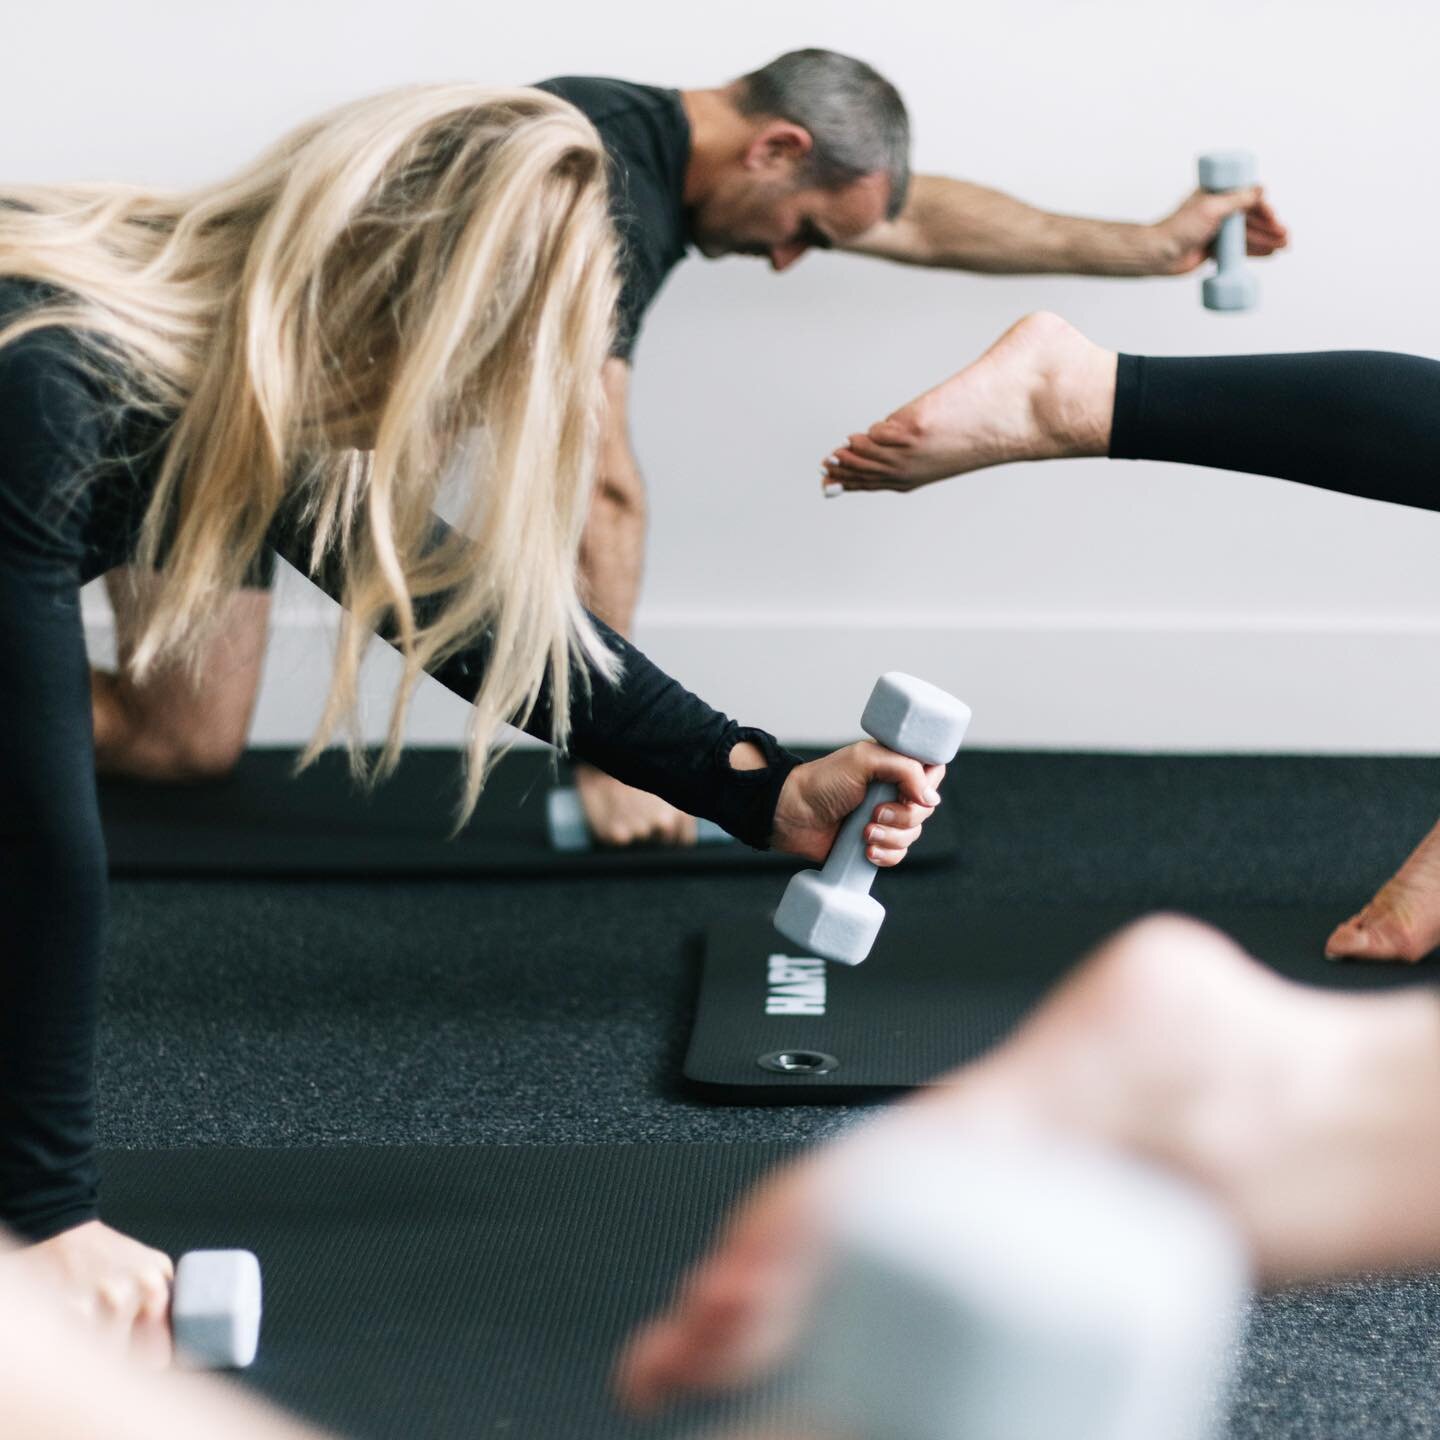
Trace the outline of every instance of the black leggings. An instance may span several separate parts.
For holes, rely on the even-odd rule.
[[[51,1234],[94,1216],[97,1179],[93,1149],[93,1055],[106,898],[106,859],[97,809],[91,734],[89,674],[77,587],[54,568],[26,573],[6,554],[0,557],[0,946],[7,952],[0,965],[0,1215],[32,1233]]]
[[[1202,358],[1119,357],[1110,458],[1161,460],[1273,476],[1332,490],[1427,509],[1440,508],[1440,362],[1402,354],[1362,351]]]
[[[75,523],[83,511],[55,483],[54,455],[92,454],[98,431],[93,413],[62,369],[26,362],[16,346],[0,354],[0,1219],[39,1239],[94,1216],[98,1180],[93,1149],[94,1111],[92,1072],[107,888],[105,852],[95,789],[89,674],[79,590],[91,567],[88,526]]]

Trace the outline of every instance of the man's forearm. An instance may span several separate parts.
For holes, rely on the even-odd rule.
[[[583,598],[589,609],[624,637],[630,638],[642,580],[646,530],[646,509],[638,474],[608,478],[602,474],[598,481],[581,546],[580,561]]]
[[[934,176],[916,176],[905,210],[897,220],[870,233],[853,247],[857,251],[907,263],[991,273],[1057,273],[1107,275],[1162,274],[1171,258],[1169,237],[1156,225],[1096,220],[1048,213],[996,190],[964,181]]]
[[[630,442],[628,420],[630,367],[626,360],[613,356],[605,365],[603,374],[606,408],[597,478],[579,554],[582,598],[589,609],[623,637],[631,638],[641,583],[645,548],[647,514],[644,482]]]

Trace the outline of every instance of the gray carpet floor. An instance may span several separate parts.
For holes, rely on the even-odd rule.
[[[694,937],[708,924],[774,908],[776,875],[691,875],[597,880],[315,882],[117,881],[100,1053],[101,1139],[107,1147],[809,1140],[854,1120],[840,1108],[710,1108],[676,1087],[694,984]],[[945,803],[960,817],[965,856],[959,868],[883,877],[886,906],[943,913],[960,902],[1004,905],[1123,904],[1139,911],[1219,903],[1332,904],[1338,921],[1366,897],[1440,814],[1440,762],[1414,759],[1097,756],[968,752],[952,770]],[[1429,1277],[1265,1300],[1253,1319],[1232,1424],[1236,1437],[1440,1437],[1440,1289]]]

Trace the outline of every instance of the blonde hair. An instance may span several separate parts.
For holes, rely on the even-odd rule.
[[[364,649],[377,627],[388,627],[405,661],[376,775],[398,760],[407,705],[423,673],[484,638],[489,660],[473,703],[461,819],[470,813],[495,755],[501,722],[529,719],[548,677],[553,742],[566,746],[573,663],[613,679],[617,669],[576,595],[576,559],[592,481],[617,287],[604,151],[594,130],[575,108],[541,91],[450,85],[407,88],[348,104],[298,128],[232,179],[179,196],[104,184],[0,191],[0,274],[48,283],[62,294],[0,331],[0,345],[56,324],[77,333],[109,390],[165,418],[166,446],[140,535],[136,564],[160,571],[132,650],[131,671],[142,679],[162,657],[193,659],[221,601],[242,583],[280,510],[314,526],[310,567],[341,565],[345,614],[328,700],[305,762],[345,727],[356,769],[363,770],[356,691]],[[437,544],[432,511],[447,465],[466,466],[464,516]],[[464,442],[482,424],[483,447]]]

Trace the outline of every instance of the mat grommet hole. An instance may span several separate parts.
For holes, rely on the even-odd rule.
[[[838,1068],[840,1062],[835,1057],[824,1052],[801,1050],[782,1050],[762,1055],[757,1062],[764,1069],[781,1074],[816,1075],[825,1074]]]

